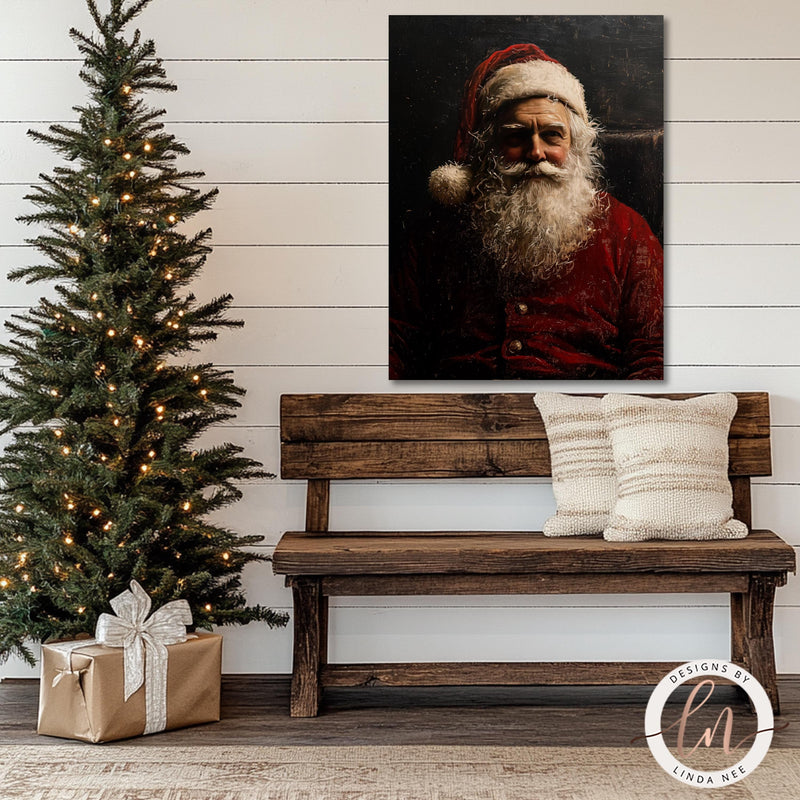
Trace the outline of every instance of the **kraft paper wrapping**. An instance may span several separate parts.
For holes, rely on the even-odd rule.
[[[56,645],[43,645],[38,726],[37,733],[91,742],[105,742],[142,735],[146,725],[145,686],[140,687],[125,703],[124,694],[123,649],[91,644],[67,652]],[[222,636],[218,634],[200,633],[186,641],[168,646],[167,701],[167,730],[220,720],[221,662]]]

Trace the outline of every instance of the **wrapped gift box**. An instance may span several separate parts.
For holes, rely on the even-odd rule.
[[[37,733],[92,742],[104,742],[142,735],[146,724],[146,686],[142,686],[124,702],[124,656],[122,648],[105,646],[87,640],[43,645],[38,726]],[[184,642],[168,645],[166,730],[220,720],[221,663],[222,635],[201,633],[191,636]]]

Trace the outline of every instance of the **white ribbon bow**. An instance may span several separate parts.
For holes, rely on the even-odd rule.
[[[94,636],[99,644],[124,648],[124,697],[125,701],[145,683],[146,719],[145,734],[161,731],[166,728],[168,645],[187,641],[186,626],[193,623],[189,603],[183,599],[169,602],[148,617],[152,600],[137,581],[132,580],[129,589],[112,599],[110,603],[116,615],[102,613],[98,620]]]

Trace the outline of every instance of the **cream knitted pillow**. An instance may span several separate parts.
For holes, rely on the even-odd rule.
[[[601,402],[612,445],[617,474],[617,499],[603,538],[610,541],[640,541],[652,539],[728,539],[745,537],[749,533],[745,524],[732,518],[732,491],[728,473],[728,431],[737,407],[737,398],[733,394],[721,393],[680,400],[674,400],[615,394],[608,394]]]
[[[599,533],[606,527],[615,496],[615,474],[612,448],[606,429],[599,398],[570,396],[557,393],[540,392],[533,397],[543,419],[550,449],[554,493],[557,505],[557,513],[545,522],[543,531],[548,536],[564,536]]]

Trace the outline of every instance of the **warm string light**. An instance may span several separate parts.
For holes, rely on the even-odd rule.
[[[9,585],[9,580],[5,578],[0,578],[0,589],[6,589]]]
[[[107,334],[109,337],[113,337],[116,335],[116,331],[112,328],[111,328],[107,330]]]
[[[148,153],[152,151],[152,146],[149,142],[145,142],[143,146],[143,150]]]
[[[74,542],[73,538],[68,535],[64,537],[64,543],[68,545],[72,545]]]
[[[16,513],[21,513],[23,512],[25,508],[24,504],[20,503],[15,506],[15,509]]]
[[[182,507],[184,511],[189,511],[191,508],[191,504],[189,501],[185,501]]]
[[[227,562],[230,558],[230,553],[228,552],[224,552],[222,555],[222,559]]]

